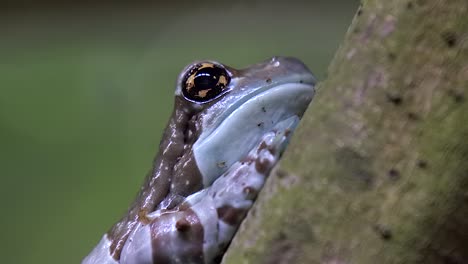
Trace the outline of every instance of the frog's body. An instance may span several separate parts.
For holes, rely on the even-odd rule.
[[[180,263],[189,264],[214,263],[221,256],[263,184],[271,169],[276,163],[286,144],[288,139],[313,96],[315,79],[306,67],[296,59],[280,57],[275,57],[270,60],[242,70],[236,70],[215,62],[196,62],[185,68],[178,78],[173,115],[165,131],[153,169],[148,176],[128,214],[113,227],[83,262],[87,264],[94,263]]]

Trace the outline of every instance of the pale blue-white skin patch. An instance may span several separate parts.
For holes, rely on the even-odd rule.
[[[262,136],[273,128],[279,122],[304,111],[305,106],[311,101],[314,93],[313,87],[309,84],[293,83],[288,83],[272,87],[256,95],[234,109],[228,116],[223,118],[221,124],[217,125],[214,131],[204,131],[197,142],[193,146],[194,155],[199,169],[203,177],[203,183],[205,187],[211,185],[216,178],[223,173],[235,162],[243,158],[259,141]],[[206,122],[211,122],[209,115]]]
[[[83,259],[82,264],[119,264],[119,262],[117,261],[109,254],[110,250],[110,246],[112,242],[108,239],[107,234],[105,234],[101,239],[97,246],[93,249],[91,253]]]
[[[121,255],[120,263],[133,264],[153,263],[151,236],[151,233],[149,225],[143,225],[139,222],[138,226],[132,234],[130,238],[125,245],[122,252],[126,252]]]

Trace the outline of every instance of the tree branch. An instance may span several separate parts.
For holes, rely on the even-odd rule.
[[[468,2],[464,0],[364,0],[329,69],[329,78],[319,86],[318,93],[295,135],[279,167],[272,175],[234,240],[222,263],[459,263],[468,263],[468,156]]]

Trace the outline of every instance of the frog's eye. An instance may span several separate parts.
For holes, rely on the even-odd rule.
[[[230,81],[230,77],[225,68],[221,65],[210,62],[197,63],[191,68],[189,69],[182,82],[182,91],[185,98],[190,101],[198,103],[205,103],[215,99],[222,95],[228,91],[228,85]]]

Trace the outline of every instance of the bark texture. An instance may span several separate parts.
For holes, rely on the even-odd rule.
[[[359,263],[468,263],[468,0],[364,0],[342,44],[330,66],[328,79],[319,86],[317,95],[297,131],[278,169],[271,175],[256,204],[241,227],[223,261],[227,264],[258,263],[327,263],[332,264]]]

